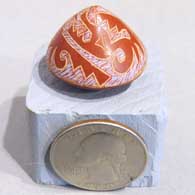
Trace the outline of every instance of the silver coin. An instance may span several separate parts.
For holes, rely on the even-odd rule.
[[[142,174],[147,164],[147,148],[142,138],[131,129],[121,124],[108,120],[88,120],[75,124],[68,128],[63,129],[58,135],[51,145],[50,152],[50,162],[57,175],[67,182],[80,188],[91,190],[96,190],[100,191],[117,189],[125,187]]]

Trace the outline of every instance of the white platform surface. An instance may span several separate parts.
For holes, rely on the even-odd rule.
[[[164,71],[159,52],[159,48],[156,47],[152,41],[145,41],[145,46],[147,50],[148,56],[147,64],[143,73],[143,74],[128,86],[126,86],[109,90],[89,91],[73,87],[67,84],[55,77],[48,70],[48,68],[44,58],[49,44],[42,45],[37,51],[34,58],[34,67],[32,72],[31,81],[29,85],[29,88],[26,99],[26,105],[29,110],[38,114],[59,114],[64,113],[74,115],[84,115],[89,114],[93,115],[104,114],[114,114],[123,115],[127,114],[138,115],[160,115],[162,111],[166,112],[166,100],[164,92]]]
[[[50,168],[48,157],[48,148],[60,129],[66,127],[82,120],[97,119],[109,119],[123,124],[135,130],[144,140],[147,146],[148,158],[147,168],[141,177],[131,183],[129,186],[134,187],[149,187],[158,185],[159,181],[159,170],[162,157],[162,145],[164,142],[164,131],[167,124],[167,111],[166,100],[164,92],[164,88],[163,67],[160,61],[159,51],[152,42],[144,41],[148,56],[147,66],[143,74],[128,86],[107,90],[92,91],[79,89],[67,84],[55,77],[52,73],[48,71],[48,66],[45,60],[45,55],[49,44],[43,45],[36,53],[34,60],[34,67],[32,73],[31,80],[26,97],[26,105],[29,111],[29,126],[31,133],[33,153],[33,157],[29,165],[29,170],[32,170],[32,178],[38,183],[64,185],[66,183],[57,177]]]
[[[32,61],[34,53],[41,44],[50,40],[61,24],[75,12],[86,6],[93,4],[99,4],[111,10],[125,20],[143,40],[151,39],[159,45],[161,49],[162,59],[165,66],[166,84],[169,101],[169,123],[165,135],[166,136],[164,154],[164,158],[161,164],[161,179],[159,187],[149,188],[130,188],[114,192],[105,192],[99,194],[117,194],[170,195],[184,195],[182,194],[195,195],[195,189],[194,181],[195,171],[195,133],[193,124],[195,120],[194,99],[195,101],[195,59],[194,55],[195,47],[195,14],[194,10],[195,4],[193,0],[180,1],[172,0],[156,1],[152,0],[148,1],[143,0],[121,1],[109,1],[101,0],[97,1],[91,0],[76,1],[76,0],[69,1],[59,0],[58,2],[49,0],[37,1],[28,1],[20,0],[14,1],[8,0],[6,1],[0,0],[0,61],[1,65],[0,82],[0,182],[0,195],[5,195],[14,194],[21,195],[26,194],[30,195],[91,194],[98,194],[93,192],[89,192],[68,188],[55,187],[39,185],[33,182],[27,173],[29,173],[29,164],[31,157],[30,142],[30,138],[26,122],[25,107],[25,96],[27,91],[27,87],[32,69]]]

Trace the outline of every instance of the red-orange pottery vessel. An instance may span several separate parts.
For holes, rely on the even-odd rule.
[[[47,53],[47,62],[50,70],[54,75],[68,83],[82,88],[93,89],[100,89],[111,88],[127,84],[136,79],[143,71],[147,58],[145,49],[142,43],[132,30],[118,18],[105,9],[99,6],[92,6],[81,11],[68,20],[59,30],[49,45]]]

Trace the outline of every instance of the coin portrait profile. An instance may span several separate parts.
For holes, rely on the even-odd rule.
[[[114,182],[118,180],[120,180],[121,174],[121,165],[122,165],[127,162],[126,147],[123,141],[118,137],[114,135],[109,134],[102,132],[98,133],[97,133],[90,135],[81,141],[79,146],[76,150],[74,154],[74,160],[76,164],[74,165],[86,168],[87,172],[86,175],[87,179],[91,182],[105,183],[106,182]],[[101,169],[103,165],[104,169]]]

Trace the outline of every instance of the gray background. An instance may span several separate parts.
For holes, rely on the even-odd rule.
[[[73,0],[69,1],[61,0],[55,1],[47,0],[37,1],[39,0],[30,1],[20,0],[14,1],[8,0],[6,1],[0,0],[0,111],[0,195],[9,194],[38,194],[42,195],[47,194],[93,194],[93,192],[88,192],[70,188],[66,188],[46,186],[35,184],[29,176],[28,168],[31,156],[30,143],[30,138],[26,122],[25,107],[25,96],[32,69],[32,61],[35,51],[44,43],[51,39],[55,32],[64,22],[68,18],[74,13],[87,6],[93,4],[99,4],[109,9],[128,23],[143,40],[151,40],[160,46],[162,61],[165,67],[166,84],[168,97],[169,113],[169,123],[165,135],[166,137],[164,151],[164,157],[161,165],[161,179],[159,187],[149,188],[141,188],[127,189],[114,192],[105,192],[101,194],[146,194],[150,195],[155,194],[186,194],[190,195],[195,193],[195,184],[194,180],[195,172],[195,136],[193,124],[195,120],[194,102],[195,100],[195,59],[194,55],[195,49],[195,16],[194,12],[195,4],[193,0],[167,0],[159,1],[155,0],[103,1],[84,0],[80,1]]]

